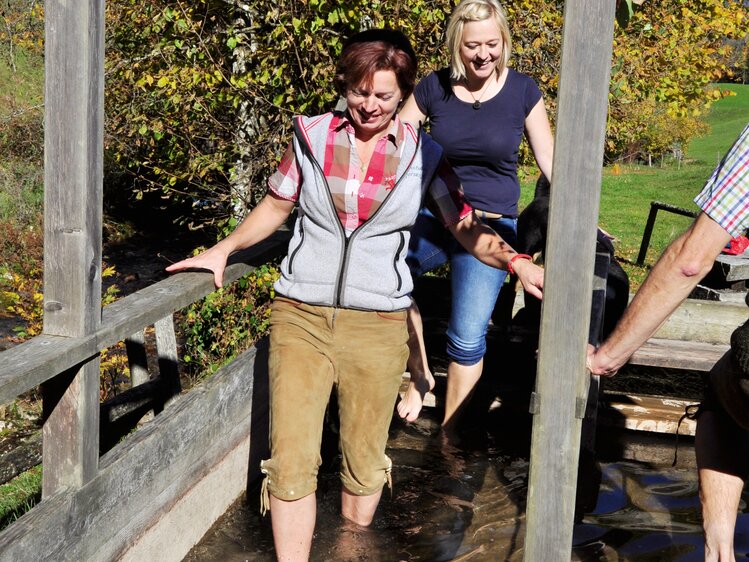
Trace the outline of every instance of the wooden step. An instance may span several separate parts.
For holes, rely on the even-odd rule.
[[[731,347],[727,344],[718,344],[696,341],[686,341],[658,338],[651,338],[630,358],[629,363],[633,365],[651,366],[708,372],[713,366]]]

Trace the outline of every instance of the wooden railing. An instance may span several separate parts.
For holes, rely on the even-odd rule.
[[[243,491],[267,445],[267,402],[265,382],[265,345],[258,345],[218,371],[212,378],[172,402],[163,412],[101,456],[93,478],[79,488],[67,487],[54,493],[0,534],[0,560],[82,560],[139,559],[180,560],[189,549]],[[103,308],[101,324],[93,333],[80,337],[40,336],[0,353],[0,403],[7,402],[43,383],[50,384],[96,359],[102,349],[130,339],[129,351],[143,387],[155,383],[175,390],[177,353],[172,314],[214,291],[213,275],[202,271],[177,274]],[[289,232],[280,230],[265,242],[233,257],[224,276],[225,283],[230,283],[283,251]],[[146,376],[140,333],[154,324],[162,372]],[[90,427],[81,437],[84,447],[97,447],[98,427]],[[175,519],[188,518],[190,528],[174,532]],[[73,465],[54,469],[76,471],[81,467]]]

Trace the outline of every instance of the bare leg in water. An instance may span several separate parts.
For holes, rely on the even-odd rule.
[[[396,407],[400,417],[409,422],[416,421],[422,408],[425,395],[434,388],[435,380],[429,369],[423,334],[423,325],[420,313],[414,300],[408,310],[409,350],[409,355],[407,366],[410,376],[410,381],[407,389],[403,397]]]
[[[448,434],[453,433],[461,415],[469,401],[469,399],[481,376],[483,368],[483,359],[475,364],[467,366],[451,361],[448,366],[447,381],[447,387],[445,399],[445,411],[442,426]]]

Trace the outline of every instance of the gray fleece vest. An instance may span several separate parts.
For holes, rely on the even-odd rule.
[[[347,237],[336,211],[322,167],[331,114],[314,117],[298,117],[294,119],[294,150],[302,173],[302,185],[298,202],[298,214],[286,257],[282,260],[280,276],[274,287],[279,294],[314,305],[380,311],[402,310],[409,306],[413,282],[405,260],[409,244],[410,230],[416,219],[426,192],[435,174],[442,155],[442,149],[432,140],[407,128],[395,186],[372,216]]]

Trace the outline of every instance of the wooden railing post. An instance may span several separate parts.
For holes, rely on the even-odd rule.
[[[167,394],[166,405],[179,395],[181,391],[181,384],[179,376],[177,344],[174,323],[173,315],[171,314],[154,323],[158,356],[159,376],[162,380]]]
[[[138,386],[148,381],[150,377],[149,375],[146,346],[145,331],[142,329],[126,338],[125,343],[132,387]]]
[[[527,530],[523,560],[529,562],[569,560],[571,555],[581,423],[590,380],[585,364],[592,296],[595,243],[610,75],[615,1],[566,0],[565,4],[561,67],[547,247],[545,254],[545,285],[541,324],[538,373],[533,403],[534,414],[527,510]]]
[[[77,337],[92,333],[99,327],[101,316],[101,241],[102,219],[104,40],[104,0],[47,0],[45,6],[45,208],[44,275],[44,333],[50,335]],[[45,419],[43,434],[43,494],[46,498],[65,486],[79,487],[96,475],[98,464],[99,360],[95,357],[50,381],[43,388]]]

